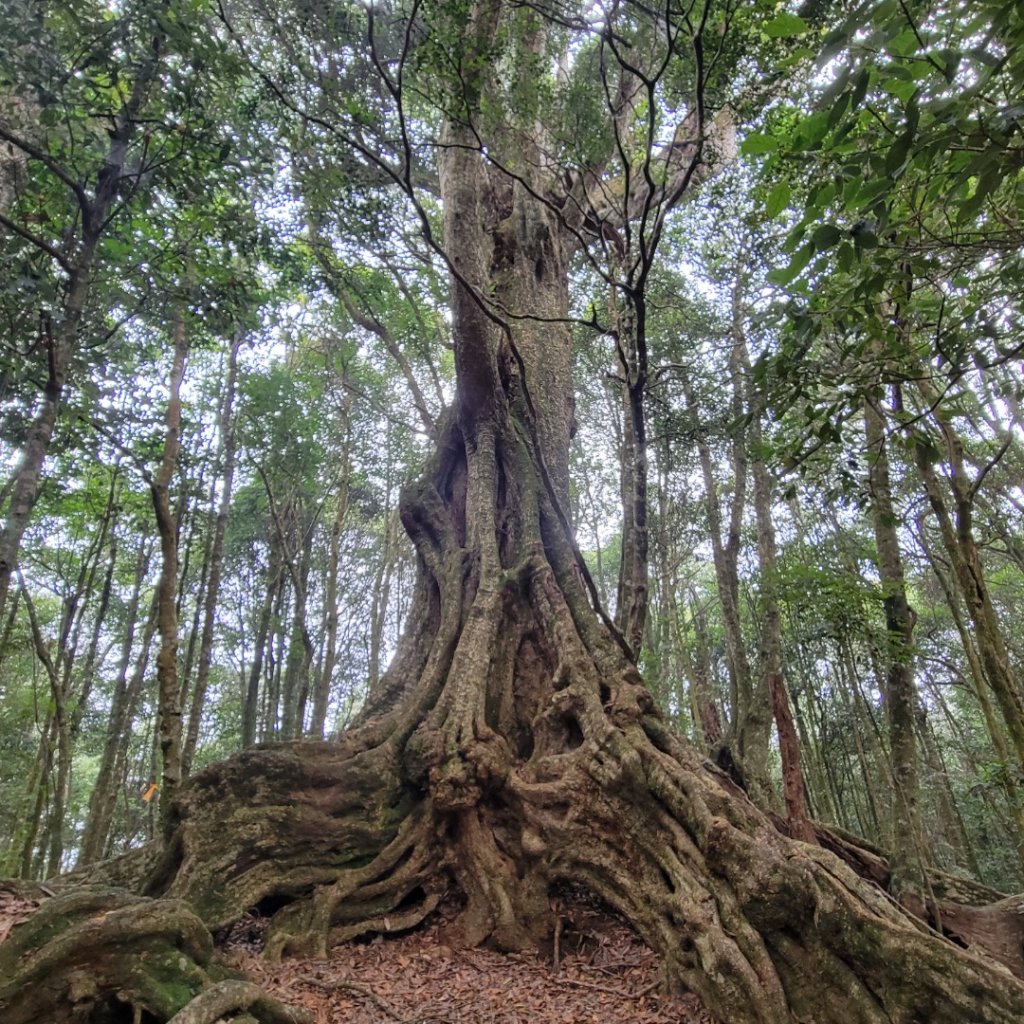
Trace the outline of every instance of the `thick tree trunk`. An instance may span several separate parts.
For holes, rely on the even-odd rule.
[[[591,611],[574,555],[538,466],[523,378],[514,366],[503,381],[493,352],[497,385],[485,417],[472,405],[442,429],[442,445],[428,475],[405,494],[401,513],[422,561],[414,623],[362,724],[333,744],[304,742],[244,753],[195,777],[178,795],[172,840],[156,862],[142,854],[104,867],[109,881],[143,885],[147,893],[186,901],[208,928],[222,927],[253,906],[272,913],[268,952],[317,951],[357,935],[410,928],[429,914],[447,891],[461,895],[460,938],[514,949],[536,944],[552,926],[547,894],[560,882],[580,883],[623,913],[663,957],[666,979],[692,988],[729,1024],[973,1023],[1017,1022],[1024,1013],[1024,985],[994,962],[936,936],[827,850],[790,841],[729,781],[665,728],[626,653]],[[208,977],[196,928],[178,901],[116,910],[124,930],[118,955],[106,954],[90,998],[114,991],[166,1021],[170,1012],[137,976],[124,980],[133,940],[151,963],[184,941],[181,1006]],[[37,931],[38,950],[25,960],[0,951],[1,994],[13,1021],[27,1020],[56,989],[66,1001],[82,993],[62,974],[33,996],[40,970],[84,956],[80,942],[109,951],[108,916],[50,943]],[[165,939],[150,946],[156,920]]]
[[[623,646],[594,613],[559,502],[568,446],[568,379],[546,374],[543,398],[529,389],[543,378],[529,369],[554,345],[550,331],[506,330],[489,318],[467,287],[491,267],[498,303],[565,313],[564,270],[557,228],[516,188],[508,216],[490,221],[489,178],[479,158],[453,145],[442,156],[449,252],[456,253],[455,324],[460,389],[457,415],[440,425],[438,453],[424,478],[403,494],[402,517],[420,557],[421,580],[407,632],[360,725],[333,744],[306,742],[246,753],[198,775],[177,800],[177,831],[147,881],[148,892],[186,900],[210,927],[222,927],[253,905],[275,912],[267,939],[269,953],[316,950],[360,934],[400,930],[421,921],[448,891],[461,896],[460,939],[514,949],[537,944],[552,926],[547,895],[560,882],[580,883],[623,913],[663,958],[667,980],[691,987],[730,1024],[888,1022],[1016,1022],[1024,1011],[1024,986],[991,961],[934,935],[827,850],[787,840],[732,782],[666,729]],[[131,880],[132,861],[108,868],[109,878]]]

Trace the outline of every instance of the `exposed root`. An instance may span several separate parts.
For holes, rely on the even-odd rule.
[[[290,1006],[269,995],[258,986],[249,982],[233,980],[226,980],[215,984],[197,996],[171,1018],[168,1024],[212,1024],[228,1014],[245,1011],[262,1024],[313,1024],[315,1017],[310,1011]]]
[[[35,1024],[40,1021],[88,1019],[98,1008],[129,1004],[138,1013],[146,1012],[159,1021],[167,1020],[207,984],[213,945],[207,929],[183,902],[167,900],[154,901],[111,891],[78,891],[50,899],[0,947],[0,1004],[5,1024]]]

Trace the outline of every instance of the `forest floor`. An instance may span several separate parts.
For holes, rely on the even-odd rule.
[[[636,1024],[714,1024],[693,995],[667,997],[658,990],[658,957],[624,924],[611,915],[578,904],[561,908],[563,925],[556,964],[554,948],[546,955],[507,955],[483,949],[454,949],[444,941],[449,915],[439,912],[427,925],[407,934],[336,947],[328,959],[289,959],[281,963],[268,963],[257,956],[257,940],[246,937],[243,925],[227,939],[225,955],[231,964],[286,1002],[313,1010],[318,1024],[558,1024],[605,1024],[620,1021]]]
[[[715,1024],[694,995],[667,996],[658,989],[658,957],[615,915],[584,901],[565,902],[556,907],[561,924],[558,944],[544,953],[509,955],[482,949],[456,949],[445,941],[453,911],[440,910],[426,925],[408,933],[335,947],[327,959],[291,958],[274,964],[259,957],[266,919],[247,917],[220,938],[220,959],[287,1003],[312,1011],[317,1024],[582,1024],[625,1022],[632,1024]],[[23,899],[0,886],[0,941],[39,901]]]

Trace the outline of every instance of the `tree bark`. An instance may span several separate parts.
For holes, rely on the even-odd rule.
[[[238,353],[244,337],[240,329],[235,335],[229,353],[225,393],[219,416],[218,429],[220,441],[221,470],[220,495],[211,546],[196,677],[189,710],[188,725],[182,749],[182,775],[189,774],[197,745],[203,707],[211,668],[216,614],[218,606],[224,546],[233,488],[235,460],[234,399],[237,374]]]
[[[913,663],[914,651],[913,631],[916,614],[909,604],[891,489],[884,416],[876,397],[865,400],[864,415],[871,517],[875,536],[876,562],[881,583],[888,641],[886,652],[885,703],[888,726],[890,764],[898,807],[894,819],[895,854],[899,870],[920,881],[923,876],[920,850],[922,833],[919,810],[920,797],[915,736],[915,721],[918,705]]]
[[[762,426],[763,402],[751,398],[748,403],[750,441],[755,453],[752,463],[752,471],[758,555],[761,579],[760,584],[761,625],[759,657],[760,681],[753,698],[756,703],[767,694],[776,726],[782,767],[783,797],[793,836],[808,842],[815,842],[813,828],[810,824],[805,795],[806,791],[801,752],[783,669],[783,641],[781,612],[777,595],[778,577],[776,539],[773,518],[774,487],[765,458]],[[751,377],[751,369],[740,309],[740,285],[734,292],[733,330],[739,365],[746,379]]]
[[[648,374],[648,362],[646,340],[646,312],[641,293],[627,288],[622,303],[616,303],[613,288],[613,312],[622,380],[622,437],[620,449],[620,498],[622,510],[621,548],[615,622],[636,658],[640,656],[645,634],[649,599],[648,453],[645,402]]]
[[[596,614],[564,512],[570,412],[568,376],[541,369],[543,357],[568,358],[568,333],[503,322],[480,298],[493,296],[494,308],[566,316],[566,246],[555,217],[515,184],[507,206],[493,204],[495,184],[486,163],[453,128],[440,158],[446,246],[453,262],[453,318],[459,386],[455,413],[439,425],[439,447],[424,477],[402,494],[402,519],[418,551],[421,575],[408,630],[360,725],[332,745],[307,742],[247,753],[200,774],[179,798],[177,829],[149,883],[149,892],[187,899],[211,926],[220,927],[246,907],[279,905],[268,938],[268,952],[317,951],[356,935],[412,927],[452,888],[463,896],[456,928],[465,943],[488,941],[507,949],[535,945],[551,927],[547,893],[562,880],[584,885],[622,912],[663,958],[667,979],[695,989],[714,1012],[736,1024],[793,1022],[1015,1021],[1024,1010],[1024,986],[980,956],[921,929],[905,912],[826,850],[789,841],[729,780],[666,729],[615,631]],[[496,28],[492,6],[474,6],[465,37],[489,39]]]
[[[188,349],[188,340],[183,312],[178,310],[173,321],[173,359],[170,373],[169,396],[165,417],[165,438],[160,468],[149,483],[160,542],[162,560],[158,591],[157,621],[161,643],[157,658],[157,684],[158,692],[157,723],[161,756],[160,815],[161,831],[168,837],[173,827],[171,808],[182,777],[182,711],[177,659],[178,636],[177,584],[178,580],[178,523],[170,503],[170,487],[176,469],[180,446],[181,414],[180,392]]]

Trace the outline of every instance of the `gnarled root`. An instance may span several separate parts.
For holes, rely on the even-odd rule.
[[[262,1024],[313,1024],[314,1015],[306,1010],[290,1006],[270,996],[256,985],[246,981],[228,980],[217,983],[197,996],[171,1019],[167,1024],[212,1024],[228,1014],[244,1010]]]
[[[116,1006],[127,1004],[157,1020],[167,1020],[208,983],[213,944],[208,930],[184,903],[172,900],[150,900],[110,890],[79,890],[48,900],[0,946],[0,1004],[5,1024],[35,1024],[40,1021],[102,1019],[106,1012],[116,1019]]]
[[[81,889],[49,899],[0,946],[0,1009],[4,1024],[37,1024],[42,1021],[102,1022],[130,1019],[189,1024],[210,1024],[229,1014],[244,1013],[263,1024],[313,1024],[309,1012],[288,1006],[250,982],[224,978],[225,972],[213,962],[213,940],[201,920],[181,901],[148,899],[113,890]]]

